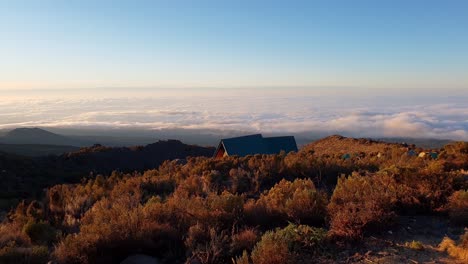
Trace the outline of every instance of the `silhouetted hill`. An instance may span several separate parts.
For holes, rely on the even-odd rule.
[[[82,148],[77,151],[65,154],[59,157],[60,162],[66,163],[70,166],[77,166],[77,168],[85,168],[89,171],[95,171],[99,173],[107,173],[113,170],[125,171],[142,170],[158,167],[164,160],[183,159],[189,156],[211,156],[216,148],[210,147],[202,147],[194,145],[188,145],[176,140],[168,140],[166,141],[159,141],[155,143],[144,146],[124,147],[107,147],[99,145],[95,145],[91,147]]]
[[[0,151],[7,153],[17,154],[18,155],[36,157],[41,156],[56,155],[60,155],[65,153],[79,150],[79,147],[71,146],[51,145],[29,144],[0,144]]]
[[[34,198],[40,196],[45,188],[56,184],[69,183],[76,183],[93,172],[93,174],[106,174],[115,170],[125,172],[141,171],[156,168],[166,160],[184,159],[190,156],[211,156],[215,148],[188,145],[176,140],[161,141],[145,146],[113,148],[96,145],[58,156],[29,157],[8,153],[0,153],[0,178],[3,182],[0,186],[0,210],[8,208],[22,199]]]
[[[60,135],[38,128],[17,128],[10,131],[0,138],[0,143],[11,144],[30,144],[53,145],[76,146],[81,146],[87,143],[85,142]]]

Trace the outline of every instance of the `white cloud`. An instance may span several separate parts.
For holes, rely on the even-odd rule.
[[[342,133],[353,136],[372,137],[429,137],[468,140],[468,104],[468,95],[464,98],[446,99],[431,98],[427,100],[418,99],[380,98],[375,99],[367,97],[358,98],[322,96],[276,95],[245,94],[234,96],[206,96],[180,97],[176,96],[160,97],[104,97],[94,98],[90,97],[68,98],[21,98],[0,100],[0,128],[11,128],[25,126],[64,127],[119,127],[148,129],[181,128],[244,130],[267,132],[294,132],[313,131],[329,133]]]

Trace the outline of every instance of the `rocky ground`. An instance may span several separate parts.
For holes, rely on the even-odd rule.
[[[383,232],[379,235],[366,237],[363,244],[359,248],[347,247],[334,258],[331,262],[346,263],[384,263],[388,264],[407,263],[465,263],[453,258],[444,252],[440,251],[438,246],[446,235],[456,241],[465,229],[459,226],[457,227],[450,225],[447,220],[441,217],[427,216],[405,216],[398,219],[398,224],[388,231]]]

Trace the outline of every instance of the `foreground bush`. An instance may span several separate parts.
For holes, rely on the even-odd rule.
[[[55,229],[48,224],[48,223],[41,221],[40,222],[30,221],[23,228],[23,232],[30,238],[32,242],[40,244],[45,244],[45,245],[53,243],[55,240],[57,235]]]
[[[60,242],[56,248],[54,254],[56,260],[60,263],[113,263],[121,261],[123,257],[143,251],[152,254],[170,256],[172,250],[181,249],[181,242],[178,238],[179,236],[175,230],[167,224],[158,223],[151,217],[145,214],[142,206],[131,197],[122,197],[121,199],[111,202],[105,199],[97,203],[87,212],[83,218],[81,228],[79,233],[70,235]]]
[[[266,232],[254,248],[251,254],[251,259],[254,264],[279,264],[296,263],[300,258],[305,256],[312,257],[316,257],[324,252],[325,246],[326,231],[325,230],[304,225],[297,225],[291,224],[284,228]],[[249,263],[249,258],[247,253],[244,253],[241,257],[236,259],[237,264]]]
[[[49,253],[47,246],[34,246],[29,248],[19,247],[13,245],[8,245],[0,249],[0,263],[5,264],[16,264],[20,263],[35,264],[43,264],[47,262]]]
[[[449,198],[449,202],[448,206],[449,210],[449,214],[451,222],[459,224],[467,224],[468,222],[468,191],[464,190],[461,190],[456,192]]]
[[[313,183],[310,179],[305,180],[297,179],[292,182],[282,180],[268,191],[266,194],[261,196],[254,207],[249,208],[250,215],[246,216],[249,218],[262,218],[267,222],[274,223],[279,220],[278,224],[285,223],[288,221],[292,221],[296,223],[319,224],[323,222],[326,215],[327,195],[323,192],[316,189]],[[266,213],[266,216],[260,216],[261,213]]]
[[[384,226],[391,221],[395,214],[392,210],[397,198],[394,179],[386,174],[363,176],[357,174],[353,174],[347,178],[343,177],[340,178],[331,198],[330,204],[328,206],[328,210],[330,218],[330,232],[332,236],[350,239],[357,239],[362,238],[364,232],[380,226]]]
[[[447,237],[445,237],[439,246],[440,251],[445,251],[451,256],[460,260],[464,261],[468,261],[468,229],[465,229],[465,233],[460,237],[460,240],[458,244],[453,240]]]

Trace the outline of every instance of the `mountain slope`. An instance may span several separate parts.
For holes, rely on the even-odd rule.
[[[20,155],[23,156],[35,157],[53,155],[60,155],[64,153],[75,151],[79,150],[79,147],[71,146],[53,145],[31,144],[0,144],[0,151],[2,152]]]
[[[8,132],[4,136],[0,138],[0,143],[11,144],[30,144],[53,145],[79,146],[82,146],[87,143],[50,132],[43,129],[37,128],[17,128]]]
[[[65,154],[59,157],[59,160],[66,163],[68,167],[76,166],[78,168],[101,173],[107,173],[113,170],[129,171],[140,170],[144,170],[158,167],[164,160],[183,159],[189,156],[202,156],[211,157],[216,148],[211,147],[202,147],[194,145],[188,145],[176,140],[168,140],[166,141],[159,141],[155,143],[144,146],[124,147],[106,147],[99,145],[95,145],[91,147],[82,148],[77,151]]]
[[[315,154],[319,155],[323,155],[344,154],[348,153],[350,154],[363,152],[366,153],[372,153],[385,152],[392,148],[403,148],[407,147],[403,144],[393,143],[389,143],[368,139],[360,138],[362,139],[349,138],[337,135],[333,135],[311,143],[304,146],[300,151],[309,151],[313,150]]]
[[[90,172],[97,174],[107,174],[115,170],[126,172],[140,171],[157,168],[166,160],[184,159],[190,156],[212,156],[215,149],[211,147],[203,147],[192,145],[188,145],[176,140],[161,141],[145,146],[115,148],[96,145],[58,156],[27,157],[9,153],[0,152],[0,178],[3,182],[0,186],[0,214],[3,209],[8,209],[22,199],[38,198],[42,193],[44,188],[57,184],[70,183],[78,183],[84,177],[88,176]]]

